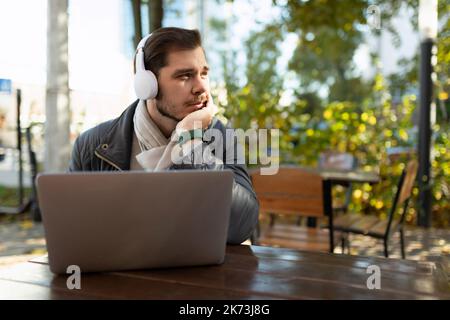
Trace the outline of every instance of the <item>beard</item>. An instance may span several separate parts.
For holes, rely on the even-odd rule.
[[[159,113],[165,117],[175,121],[175,122],[179,122],[184,119],[182,118],[178,118],[171,112],[170,111],[170,106],[171,106],[170,102],[165,101],[164,97],[162,93],[158,92],[158,94],[155,100],[156,107]],[[194,103],[200,100],[205,100],[205,107],[206,105],[207,100],[203,99],[196,99],[196,101],[188,102],[190,103]]]
[[[168,107],[164,100],[162,95],[160,95],[160,96],[156,98],[156,106],[159,113],[164,116],[177,122],[179,122],[183,119],[179,119],[174,115],[170,112]]]

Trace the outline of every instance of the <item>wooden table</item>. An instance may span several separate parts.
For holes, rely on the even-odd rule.
[[[448,280],[440,264],[433,262],[420,262],[402,260],[341,255],[312,252],[304,252],[288,249],[252,246],[228,246],[224,265],[214,266],[104,273],[81,274],[81,290],[69,290],[66,286],[66,277],[53,275],[46,264],[26,263],[0,269],[0,299],[450,299],[450,292]],[[366,271],[370,265],[379,266],[381,274],[381,289],[367,289],[367,280],[370,275]]]
[[[281,167],[290,168],[296,168],[301,170],[319,174],[324,180],[329,181],[334,184],[341,184],[345,185],[349,183],[367,183],[374,184],[380,182],[380,176],[377,172],[373,171],[364,171],[360,169],[353,169],[349,170],[339,169],[322,168],[312,167],[299,166],[295,165],[284,165]],[[260,169],[252,169],[248,172],[256,171]]]
[[[351,183],[367,183],[374,184],[380,182],[380,177],[377,173],[373,172],[369,172],[358,170],[341,170],[319,169],[314,170],[320,174],[323,179],[329,181],[334,184],[340,184],[345,185]]]

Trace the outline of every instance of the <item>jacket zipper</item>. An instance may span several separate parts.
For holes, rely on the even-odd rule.
[[[122,171],[122,169],[118,166],[109,160],[102,156],[95,150],[94,153],[97,157],[106,162],[115,168],[119,171]]]

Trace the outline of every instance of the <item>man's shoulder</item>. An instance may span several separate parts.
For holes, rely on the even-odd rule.
[[[92,170],[91,164],[91,160],[95,152],[95,149],[102,143],[102,139],[103,133],[107,132],[111,128],[113,120],[109,120],[98,125],[81,133],[75,141],[72,152],[70,167],[70,171],[88,171]]]
[[[78,140],[84,144],[88,143],[96,146],[102,142],[116,126],[118,126],[120,121],[127,122],[131,121],[135,109],[138,101],[134,101],[131,105],[127,107],[121,115],[111,120],[105,121],[89,129],[80,134]]]
[[[80,134],[78,138],[79,142],[81,142],[84,144],[97,145],[102,142],[101,141],[103,137],[104,138],[114,125],[117,120],[117,117],[116,119],[112,119],[101,123],[87,130]]]

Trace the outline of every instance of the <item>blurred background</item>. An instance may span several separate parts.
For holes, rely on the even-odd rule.
[[[17,229],[4,229],[4,236],[35,227],[26,212],[35,209],[34,218],[38,220],[38,209],[34,203],[32,177],[39,171],[66,171],[72,143],[79,133],[101,122],[117,116],[135,99],[132,83],[132,62],[136,43],[147,34],[161,25],[200,29],[211,70],[212,92],[222,114],[236,128],[274,128],[280,130],[280,163],[317,167],[320,154],[329,151],[352,154],[361,170],[375,171],[381,176],[381,183],[356,185],[351,191],[349,209],[386,218],[386,209],[391,206],[396,184],[407,160],[419,153],[421,49],[427,38],[433,41],[430,53],[432,91],[429,95],[430,182],[427,190],[429,198],[429,214],[420,222],[420,190],[416,183],[406,218],[406,224],[447,229],[450,221],[450,18],[450,1],[378,0],[334,1],[330,0],[157,0],[0,0],[0,92],[0,201],[12,214],[0,215],[2,221],[21,221]],[[334,197],[344,199],[347,190],[336,188]],[[39,242],[29,250],[45,250],[44,242]],[[427,3],[435,4],[430,13],[426,14]]]

